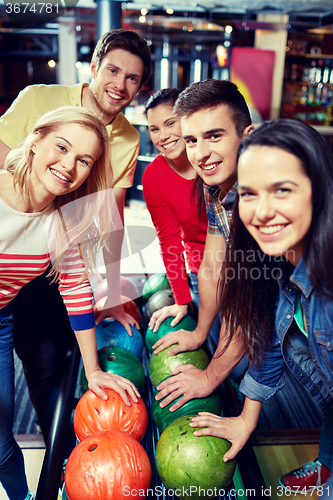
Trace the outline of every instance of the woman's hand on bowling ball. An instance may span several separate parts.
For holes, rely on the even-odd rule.
[[[182,305],[174,304],[170,306],[165,306],[157,311],[154,312],[149,322],[148,327],[154,331],[152,332],[157,332],[161,323],[168,317],[173,316],[176,318],[170,323],[172,327],[177,325],[181,320],[181,319],[187,315],[188,308],[187,304]]]
[[[173,376],[166,379],[157,386],[158,394],[155,396],[156,400],[164,399],[160,404],[161,408],[166,406],[178,398],[180,398],[170,409],[171,413],[176,410],[192,399],[206,397],[211,394],[212,390],[206,375],[206,371],[198,368],[190,364],[186,365],[180,365],[173,370],[172,374]]]
[[[135,385],[132,382],[125,378],[115,374],[109,374],[99,369],[91,373],[88,379],[88,384],[89,388],[97,395],[103,399],[107,401],[108,397],[106,393],[103,389],[107,388],[112,389],[119,394],[127,406],[131,406],[130,398],[135,402],[137,402],[139,397],[141,397],[139,392]]]
[[[198,416],[193,417],[191,422],[188,424],[192,427],[204,427],[201,429],[197,430],[192,433],[196,436],[214,436],[220,438],[226,439],[231,442],[232,446],[225,454],[223,458],[224,462],[226,462],[233,459],[243,447],[248,440],[253,430],[242,416],[226,418],[222,417],[206,412],[199,412]]]
[[[140,327],[135,319],[126,312],[121,304],[115,306],[100,310],[95,310],[96,304],[94,307],[95,316],[95,320],[96,324],[100,323],[103,319],[108,318],[113,318],[122,324],[125,328],[129,336],[132,336],[132,331],[130,325],[134,326],[140,330]]]
[[[158,340],[152,347],[154,349],[154,353],[157,354],[168,347],[174,344],[178,344],[176,346],[171,348],[168,352],[168,355],[171,356],[182,352],[196,350],[202,345],[202,341],[196,330],[191,331],[187,331],[182,329],[175,332],[171,332],[166,335]]]

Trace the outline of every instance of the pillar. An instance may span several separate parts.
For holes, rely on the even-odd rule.
[[[122,0],[95,0],[96,4],[96,20],[97,36],[97,40],[103,35],[107,32],[113,29],[118,29],[122,27]]]
[[[285,63],[285,56],[288,32],[287,34],[287,26],[289,18],[287,15],[274,15],[260,14],[257,19],[258,21],[267,22],[280,23],[281,26],[285,26],[285,28],[282,27],[278,30],[256,30],[255,35],[255,47],[258,48],[275,51],[275,62],[272,86],[272,97],[270,119],[275,119],[279,117],[281,104],[282,95],[283,79]]]
[[[76,22],[73,12],[59,17],[58,22],[59,27],[58,44],[58,68],[57,79],[59,84],[71,86],[77,83],[77,72],[76,65],[77,59]]]

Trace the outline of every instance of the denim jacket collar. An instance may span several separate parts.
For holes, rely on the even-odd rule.
[[[313,287],[310,282],[307,274],[303,257],[302,256],[299,262],[289,278],[289,281],[294,284],[298,288],[299,288],[305,297],[309,297],[313,289]],[[283,285],[282,279],[279,283],[282,289]]]
[[[294,283],[302,292],[307,298],[309,297],[313,289],[313,287],[310,282],[307,273],[304,260],[302,256],[299,262],[295,269],[290,278],[290,281]]]

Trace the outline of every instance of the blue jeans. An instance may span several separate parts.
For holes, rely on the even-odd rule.
[[[14,370],[13,347],[13,330],[11,310],[9,305],[0,310],[0,480],[10,500],[24,500],[28,493],[28,489],[24,466],[24,461],[22,452],[15,440],[13,434],[14,402]]]
[[[42,275],[35,278],[21,289],[13,301],[14,345],[17,355],[21,359],[29,391],[29,395],[36,412],[38,422],[43,434],[44,440],[47,444],[60,386],[67,360],[66,356],[68,349],[73,349],[76,344],[76,338],[71,328],[66,308],[59,292],[57,283],[51,283],[47,276],[50,268]],[[75,446],[75,436],[73,426],[63,430],[69,434],[63,438],[67,441],[65,454],[67,458]]]
[[[229,377],[239,383],[243,377],[248,367],[248,360],[245,354],[239,362],[234,368],[230,374]],[[210,336],[212,340],[215,350],[218,346],[221,324],[219,316],[217,316],[214,322],[210,332]],[[197,304],[199,307],[198,277],[196,273],[190,272],[190,278],[193,290],[197,298]]]
[[[318,460],[324,465],[332,472],[333,472],[333,419],[333,406],[330,411],[327,413],[323,419],[320,438]]]
[[[217,316],[210,331],[210,335],[215,347],[217,347],[219,341],[219,337],[221,326],[219,316]],[[199,306],[199,302],[198,281],[198,274],[196,273],[190,272],[190,278],[192,286],[192,288],[196,296],[197,300],[197,306]]]

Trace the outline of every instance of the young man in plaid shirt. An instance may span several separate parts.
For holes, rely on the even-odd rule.
[[[178,98],[174,110],[175,114],[181,117],[181,127],[188,157],[195,170],[204,182],[204,193],[208,222],[208,228],[203,259],[198,274],[200,299],[198,325],[192,333],[182,330],[167,335],[159,340],[154,347],[156,353],[174,344],[178,344],[167,352],[171,355],[184,351],[198,349],[208,337],[212,325],[218,313],[217,292],[218,280],[229,235],[234,201],[236,196],[237,164],[237,152],[242,139],[253,130],[250,114],[244,98],[233,82],[210,79],[192,84],[183,91]],[[158,385],[159,394],[155,398],[159,400],[169,395],[161,404],[162,408],[182,395],[180,400],[171,407],[171,411],[178,409],[190,399],[207,396],[224,380],[244,356],[245,350],[241,339],[231,343],[222,357],[213,358],[207,370],[199,370],[191,365],[181,365],[174,371],[175,376]],[[223,348],[223,337],[221,335],[217,352]]]

